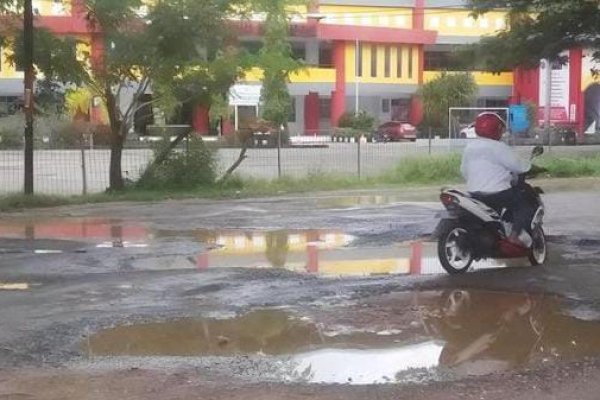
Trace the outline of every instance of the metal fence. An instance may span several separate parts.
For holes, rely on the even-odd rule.
[[[239,176],[266,179],[275,179],[281,177],[303,177],[322,174],[364,178],[380,175],[393,168],[404,160],[412,157],[461,152],[468,140],[420,139],[415,142],[398,142],[376,143],[364,139],[341,142],[328,136],[293,138],[287,144],[264,147],[259,142],[247,150],[247,157],[236,171]],[[34,191],[39,194],[72,195],[103,192],[108,187],[110,152],[109,148],[100,148],[87,144],[77,149],[66,149],[46,143],[37,147],[34,153]],[[21,192],[23,188],[24,151],[20,149],[0,150],[0,194]],[[131,181],[136,181],[152,159],[153,153],[150,143],[130,142],[123,151],[122,166],[124,177]],[[219,174],[223,173],[239,157],[240,147],[226,146],[222,141],[206,141],[214,149]],[[599,151],[596,146],[555,148],[555,154],[578,154]],[[526,146],[518,150],[525,154],[529,151]],[[185,151],[185,143],[181,149]]]

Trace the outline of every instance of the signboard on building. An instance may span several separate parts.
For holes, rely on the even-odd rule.
[[[570,96],[570,68],[568,63],[564,64],[554,63],[552,65],[550,96],[551,96],[551,105],[550,120],[553,122],[569,122],[570,106],[569,102]],[[547,84],[546,79],[548,66],[546,62],[542,62],[540,66],[540,91],[538,113],[538,117],[540,121],[544,120],[546,102]],[[567,56],[569,53],[565,53],[560,56]]]
[[[257,106],[260,104],[260,100],[262,85],[235,84],[237,85],[232,86],[229,93],[229,104],[232,106]]]
[[[600,132],[600,79],[593,71],[600,71],[600,64],[593,59],[594,50],[585,50],[582,65],[582,85],[581,89],[583,93],[585,101],[584,120],[584,128],[586,133],[593,134]]]

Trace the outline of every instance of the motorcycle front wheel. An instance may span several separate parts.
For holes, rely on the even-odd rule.
[[[532,245],[528,256],[530,263],[534,266],[536,266],[544,264],[547,258],[547,243],[546,239],[545,234],[542,227],[538,226],[533,230],[532,235]]]
[[[451,274],[459,274],[467,272],[473,261],[473,256],[471,251],[468,247],[468,230],[457,225],[451,224],[444,229],[439,235],[438,248],[438,256],[441,264],[445,271]]]

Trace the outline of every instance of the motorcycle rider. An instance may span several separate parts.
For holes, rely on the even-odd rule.
[[[525,230],[531,220],[531,212],[518,187],[512,186],[513,176],[528,172],[531,168],[531,163],[521,159],[512,151],[510,147],[500,140],[506,128],[506,123],[499,115],[493,112],[485,112],[478,115],[475,121],[475,131],[478,138],[471,140],[465,149],[462,160],[461,172],[467,183],[467,189],[473,197],[499,212],[504,208],[511,212],[512,216],[513,227],[508,239],[512,243],[529,247],[531,243],[531,237]]]

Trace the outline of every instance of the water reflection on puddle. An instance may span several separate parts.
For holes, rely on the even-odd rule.
[[[385,195],[365,195],[345,196],[325,197],[316,199],[317,206],[321,208],[350,208],[363,206],[380,205],[385,205],[403,202],[406,202],[406,195],[383,194]]]
[[[422,292],[389,299],[394,305],[394,311],[365,324],[357,322],[341,330],[335,319],[338,311],[310,318],[279,310],[259,310],[232,319],[192,319],[118,327],[100,332],[85,342],[83,346],[85,353],[97,356],[175,356],[186,357],[250,355],[265,356],[281,369],[280,379],[296,381],[361,384],[411,381],[417,379],[446,379],[504,371],[525,366],[535,366],[600,354],[600,324],[576,319],[563,313],[558,298],[509,293],[455,290],[444,292]],[[356,309],[345,311],[356,313],[356,322],[373,316],[371,312]]]
[[[394,245],[381,247],[353,247],[354,237],[342,231],[317,229],[296,230],[224,229],[170,230],[151,230],[141,225],[127,223],[119,220],[101,219],[58,219],[45,221],[4,223],[0,224],[0,237],[16,238],[29,240],[44,239],[73,240],[91,242],[98,249],[145,249],[164,242],[177,243],[183,240],[197,243],[204,250],[194,254],[180,254],[190,260],[185,267],[203,270],[210,268],[272,268],[283,269],[299,273],[310,273],[325,276],[365,276],[385,274],[432,274],[445,273],[437,259],[434,246],[426,244],[417,250],[409,244],[398,243]],[[480,262],[474,264],[474,269],[496,268],[503,265],[496,262]],[[59,254],[64,250],[58,249],[35,250],[35,254]],[[389,201],[380,198],[375,195],[375,201]]]
[[[0,291],[22,291],[27,290],[31,287],[29,283],[12,283],[0,282]]]

